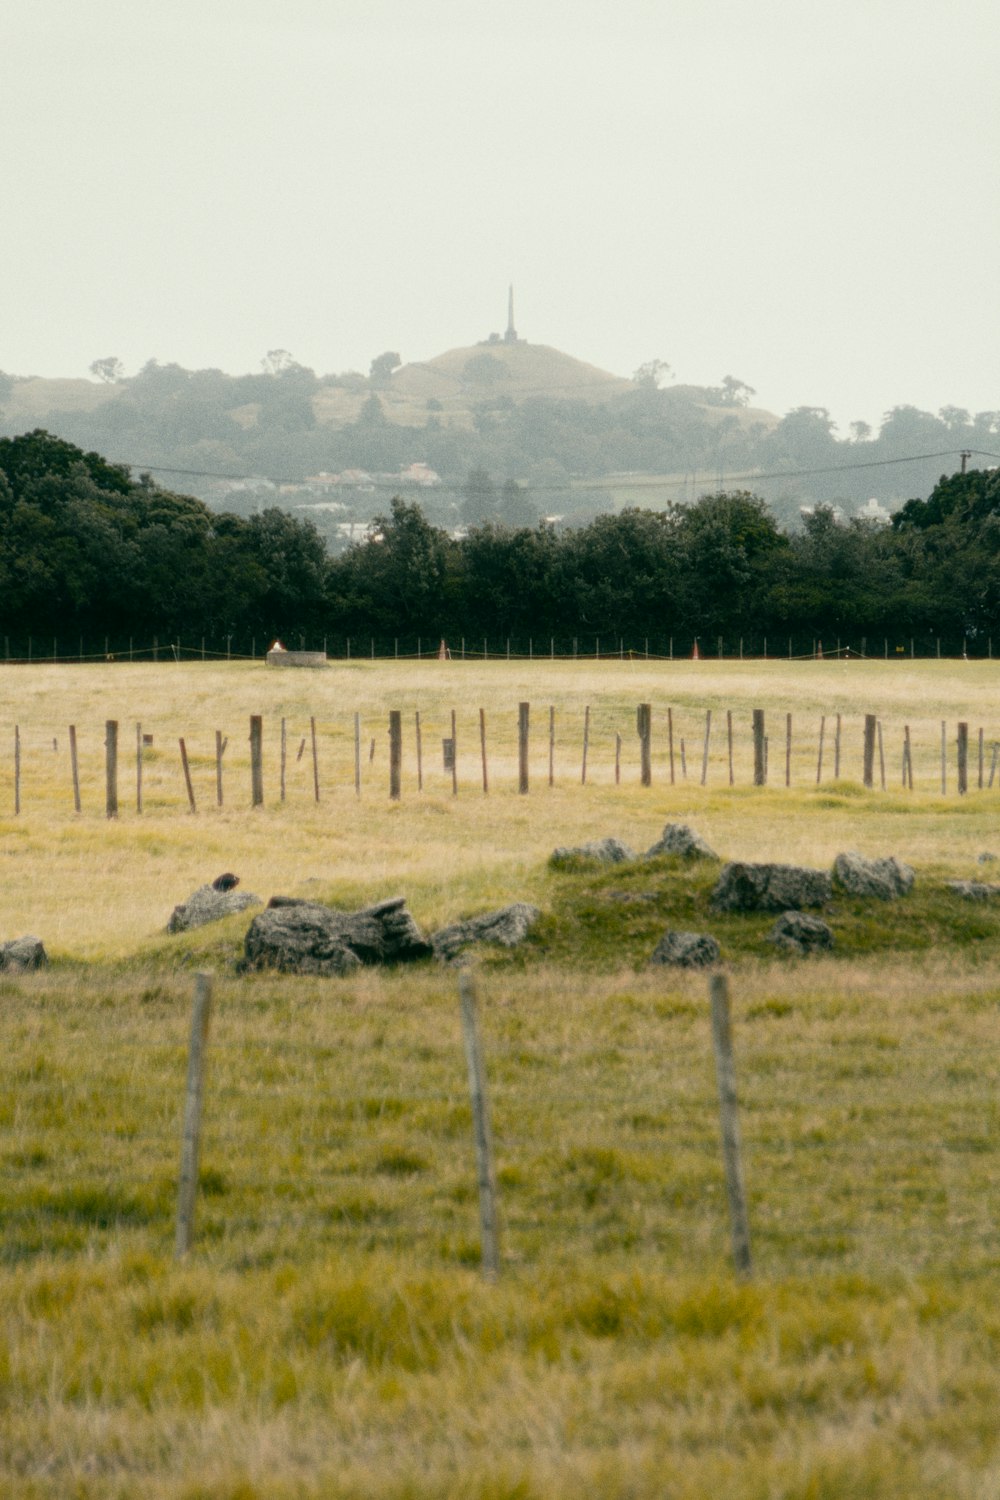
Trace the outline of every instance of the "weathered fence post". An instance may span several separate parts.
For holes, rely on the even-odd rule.
[[[762,709],[753,709],[752,714],[754,749],[754,786],[762,786],[766,784],[765,738],[765,715]]]
[[[77,813],[81,812],[81,807],[77,745],[76,725],[69,725],[69,737],[72,779],[74,799],[74,808]]]
[[[390,800],[400,800],[401,794],[402,732],[401,710],[393,710],[389,712],[390,770]]]
[[[212,975],[199,971],[196,975],[195,993],[192,1020],[183,1126],[175,1249],[177,1259],[186,1256],[191,1246],[199,1170],[201,1121],[204,1083],[205,1053],[211,1007]]]
[[[315,717],[311,715],[310,720],[311,746],[314,789],[314,797],[316,802],[320,802],[320,792],[318,762],[318,749]]]
[[[185,742],[184,738],[180,738],[179,743],[182,766],[190,809],[192,813],[196,813],[196,805]]]
[[[882,791],[886,791],[886,777],[884,744],[883,729],[881,719],[877,723],[877,729],[878,747],[880,771],[880,786]]]
[[[912,750],[909,725],[904,725],[903,785],[910,790],[913,788]]]
[[[863,783],[866,788],[872,788],[874,776],[874,759],[876,735],[876,715],[866,713],[864,723],[863,760]]]
[[[647,787],[651,785],[651,704],[642,702],[637,708],[637,728],[640,744],[641,785]]]
[[[732,1043],[728,986],[725,976],[713,973],[709,982],[713,1039],[716,1067],[726,1185],[730,1216],[734,1265],[738,1275],[750,1277],[752,1269],[748,1217],[742,1163],[735,1071]]]
[[[482,1273],[487,1279],[494,1280],[499,1275],[500,1265],[497,1195],[491,1128],[479,1026],[476,990],[472,975],[464,970],[459,979],[461,1016],[468,1072],[473,1121],[479,1197],[482,1253]]]
[[[959,722],[958,727],[957,750],[957,787],[959,795],[966,795],[968,787],[968,722]]]
[[[520,794],[527,794],[529,790],[529,722],[530,706],[528,702],[520,702],[518,713],[518,732],[519,778],[518,789]]]
[[[109,720],[106,723],[106,815],[108,819],[116,818],[118,814],[117,766],[118,754],[118,722]]]
[[[482,784],[484,795],[488,795],[489,789],[488,759],[485,709],[481,707],[479,712]]]
[[[978,731],[978,789],[983,789],[984,785],[984,730],[981,726]]]
[[[262,722],[262,716],[256,715],[250,717],[250,744],[251,766],[252,806],[262,805],[264,800],[263,785],[262,742],[263,737]]]
[[[621,772],[621,749],[622,741],[620,732],[616,732],[615,741],[615,784],[620,786]]]

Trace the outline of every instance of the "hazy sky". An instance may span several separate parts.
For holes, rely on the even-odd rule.
[[[730,373],[757,387],[757,402],[781,413],[796,405],[827,405],[839,423],[877,421],[889,406],[1000,408],[1000,24],[993,0],[370,0],[7,0],[0,32],[0,368],[14,374],[85,375],[94,358],[117,354],[132,374],[148,359],[245,372],[276,346],[323,373],[367,366],[385,348],[417,361],[504,328],[508,281],[515,283],[519,333],[625,375],[654,356],[670,362],[678,381],[714,383]]]

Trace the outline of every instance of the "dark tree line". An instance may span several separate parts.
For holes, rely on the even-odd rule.
[[[864,520],[839,521],[829,508],[818,507],[794,535],[782,530],[763,498],[747,491],[719,491],[689,506],[604,514],[576,530],[483,523],[458,538],[429,523],[419,507],[396,498],[359,544],[331,558],[312,524],[273,509],[246,518],[214,513],[198,500],[171,492],[43,431],[0,441],[0,632],[17,643],[29,637],[186,640],[234,638],[239,650],[272,636],[329,640],[331,651],[343,651],[347,639],[411,652],[419,638],[429,650],[440,638],[545,647],[592,649],[594,640],[660,651],[669,638],[732,650],[738,638],[757,651],[766,637],[779,649],[785,638],[893,647],[914,638],[924,651],[939,637],[948,651],[982,651],[995,633],[1000,644],[1000,470],[978,470],[942,478],[927,499],[910,500],[887,526]]]

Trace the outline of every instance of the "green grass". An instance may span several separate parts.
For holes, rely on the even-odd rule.
[[[865,792],[848,779],[821,787],[668,786],[660,764],[652,792],[602,779],[518,796],[501,776],[484,799],[467,765],[461,795],[407,785],[402,806],[333,787],[317,810],[300,785],[288,805],[186,817],[176,806],[108,828],[95,812],[75,823],[60,786],[35,777],[33,811],[0,824],[4,930],[59,931],[48,971],[0,978],[0,1494],[19,1500],[320,1500],[578,1500],[992,1500],[1000,1492],[998,1271],[1000,908],[963,902],[944,888],[996,842],[993,797]],[[476,960],[501,1206],[502,1277],[493,1285],[480,1277],[477,1185],[455,973],[430,964],[328,980],[235,972],[249,914],[172,939],[161,931],[171,906],[216,865],[240,869],[251,890],[273,868],[274,887],[354,906],[402,890],[425,928],[521,896],[545,913],[525,948]],[[648,848],[667,820],[691,822],[725,857],[794,859],[828,868],[839,848],[898,854],[918,868],[913,894],[887,906],[834,895],[826,916],[837,937],[832,955],[796,962],[765,942],[774,918],[711,913],[717,864],[662,859],[620,867],[550,869],[551,849],[611,833]],[[667,925],[715,933],[729,973],[755,1277],[737,1282],[731,1264],[705,976],[650,969],[647,956]],[[174,1218],[194,969],[215,970],[199,1192],[192,1255],[174,1262]],[[82,707],[42,696],[18,709],[40,744],[46,715],[83,722]]]

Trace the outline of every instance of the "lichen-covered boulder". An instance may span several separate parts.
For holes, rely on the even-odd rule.
[[[650,965],[665,965],[690,968],[699,968],[712,966],[720,961],[720,948],[715,938],[708,934],[667,930],[659,941],[650,958]]]
[[[681,824],[667,823],[659,839],[646,852],[645,858],[652,858],[663,855],[672,855],[690,859],[706,859],[717,860],[718,856],[701,836],[688,826]]]
[[[557,848],[552,852],[549,862],[551,867],[556,868],[571,866],[579,862],[589,862],[610,865],[634,861],[637,856],[632,849],[617,838],[610,837],[599,840],[591,841],[579,846]]]
[[[188,899],[175,907],[167,925],[167,932],[175,933],[196,928],[262,904],[261,898],[251,893],[232,889],[220,889],[214,884],[207,884],[196,889]]]
[[[969,880],[955,880],[946,882],[946,888],[964,899],[976,901],[988,901],[1000,897],[1000,885],[993,883],[981,882]]]
[[[912,868],[893,857],[870,859],[852,850],[837,855],[832,869],[835,886],[849,894],[883,900],[893,900],[908,893],[912,888],[915,876]]]
[[[252,922],[245,937],[243,969],[274,968],[284,972],[329,975],[345,974],[362,965],[391,965],[429,957],[434,952],[406,908],[403,896],[391,899],[353,913],[344,912],[316,903],[290,898],[276,897]]]
[[[832,895],[831,876],[826,872],[809,868],[777,864],[732,862],[724,866],[711,897],[711,905],[715,910],[730,912],[785,911],[825,905]]]
[[[433,934],[430,940],[435,954],[441,962],[451,963],[469,946],[484,943],[510,948],[523,942],[541,914],[539,908],[524,902],[517,902],[498,910],[452,924]]]
[[[799,954],[827,951],[833,947],[834,935],[828,924],[818,917],[799,911],[786,911],[780,916],[767,939],[784,951]]]
[[[31,935],[26,935],[20,938],[8,941],[0,944],[0,972],[22,972],[44,966],[48,961],[42,940]]]

